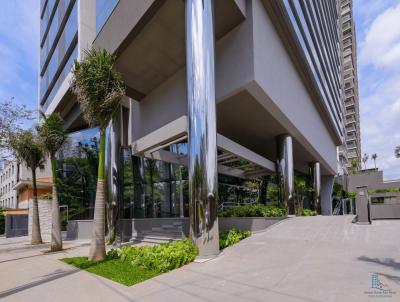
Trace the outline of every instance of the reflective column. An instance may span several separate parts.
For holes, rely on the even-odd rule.
[[[106,221],[108,234],[108,238],[115,236],[115,228],[118,211],[118,193],[120,189],[119,184],[119,176],[121,151],[121,130],[122,108],[120,107],[112,121],[110,123],[106,130],[106,147],[105,162],[106,184],[107,203],[106,204]]]
[[[288,206],[288,202],[292,200],[294,191],[294,178],[293,155],[293,148],[292,137],[289,135],[283,135],[278,138],[278,170],[280,182],[280,201],[286,206]]]
[[[317,211],[317,213],[321,213],[321,179],[320,164],[319,162],[315,162],[313,163],[312,164],[312,172],[313,192],[313,210]]]
[[[214,46],[213,0],[186,0],[186,52],[187,74],[188,114],[188,145],[189,171],[190,233],[191,238],[199,248],[200,256],[205,257],[219,254],[219,241],[217,211],[217,191],[218,187],[217,170],[216,119],[215,87]]]

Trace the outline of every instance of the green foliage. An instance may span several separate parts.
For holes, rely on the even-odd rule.
[[[219,239],[219,243],[220,249],[223,249],[234,244],[235,244],[244,239],[251,236],[251,231],[247,230],[245,231],[241,231],[235,228],[233,228],[227,232],[221,233],[220,232]]]
[[[59,113],[54,113],[48,116],[41,112],[41,115],[43,119],[43,123],[37,126],[37,131],[41,140],[46,151],[50,153],[50,155],[54,156],[56,152],[60,149],[66,140],[67,140],[68,134],[64,126],[64,122]]]
[[[5,216],[2,209],[0,207],[0,235],[4,234],[5,232]]]
[[[388,188],[384,189],[374,189],[368,190],[368,193],[372,194],[375,193],[381,193],[396,192],[400,192],[400,188]]]
[[[140,267],[148,270],[160,272],[166,272],[192,262],[198,254],[198,248],[188,239],[183,239],[175,242],[152,246],[142,246],[138,247],[126,246],[118,250],[118,254],[121,260],[130,264],[134,267]],[[111,252],[109,257],[115,257],[115,251]]]
[[[316,216],[317,214],[317,212],[309,209],[300,208],[298,212],[298,216]]]
[[[3,155],[8,155],[2,152],[9,148],[9,140],[13,135],[15,133],[21,130],[21,126],[25,121],[30,120],[34,118],[32,110],[28,110],[25,105],[17,105],[13,98],[9,99],[11,100],[0,101],[0,150]]]
[[[157,276],[160,272],[147,270],[139,267],[134,267],[123,262],[119,259],[107,259],[101,262],[89,261],[87,257],[76,257],[72,258],[65,258],[60,260],[64,262],[80,269],[82,269],[95,274],[109,279],[127,286],[131,286],[138,283]]]
[[[82,61],[75,60],[73,71],[74,78],[71,84],[71,89],[76,96],[83,112],[84,119],[88,122],[90,126],[99,126],[102,133],[115,114],[121,101],[125,94],[125,87],[120,73],[116,71],[114,67],[115,61],[115,56],[102,49],[98,50],[94,48],[85,51]]]
[[[342,196],[343,194],[343,187],[342,185],[338,183],[334,183],[333,190],[333,196]]]
[[[10,145],[19,161],[24,162],[30,169],[34,170],[44,163],[44,154],[41,142],[36,133],[30,130],[24,130],[14,134],[9,140]]]
[[[248,205],[236,207],[226,207],[217,214],[221,217],[280,217],[287,216],[287,210],[284,206],[280,205],[270,205],[255,204],[251,205]]]
[[[357,193],[353,192],[346,192],[346,198],[354,199],[357,195]]]

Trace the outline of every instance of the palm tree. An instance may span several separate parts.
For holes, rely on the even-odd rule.
[[[120,74],[114,69],[115,57],[103,49],[98,50],[92,48],[83,52],[84,56],[81,62],[76,60],[74,64],[73,73],[74,78],[71,82],[71,89],[76,96],[83,112],[83,117],[90,126],[98,126],[100,130],[100,144],[98,174],[93,227],[91,246],[89,254],[89,260],[100,261],[105,259],[105,187],[105,172],[104,168],[105,160],[105,139],[106,129],[109,123],[115,115],[125,94],[125,89],[123,81]]]
[[[52,219],[51,242],[51,251],[58,251],[62,250],[62,243],[60,221],[59,204],[57,186],[56,163],[56,153],[62,146],[68,137],[67,132],[63,124],[63,120],[59,113],[54,113],[48,116],[40,112],[43,119],[43,123],[37,127],[38,134],[43,144],[44,149],[50,156],[51,163],[53,184],[52,187]]]
[[[398,146],[396,146],[395,150],[395,154],[396,158],[400,158],[400,145]]]
[[[362,158],[362,160],[364,164],[364,168],[366,169],[366,162],[368,161],[369,157],[365,152]]]
[[[37,194],[36,173],[36,169],[42,165],[45,161],[44,156],[42,145],[36,133],[30,130],[26,130],[15,133],[9,137],[9,146],[13,149],[16,156],[19,161],[25,163],[27,167],[31,169],[32,176],[33,192],[32,217],[32,231],[31,244],[41,244],[42,242],[39,219],[39,215]]]
[[[375,153],[371,155],[372,160],[373,158],[375,168],[376,170],[376,160],[378,156],[377,153]]]

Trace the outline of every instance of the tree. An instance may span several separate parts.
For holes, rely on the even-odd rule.
[[[375,170],[376,168],[376,160],[378,156],[377,153],[375,153],[371,155],[372,160],[373,158],[374,164]]]
[[[396,158],[400,158],[400,145],[398,146],[396,146],[395,150],[395,154]]]
[[[63,123],[63,120],[59,113],[54,113],[49,116],[47,116],[41,112],[41,115],[43,119],[43,123],[37,127],[38,134],[43,144],[44,149],[49,155],[51,162],[53,184],[52,187],[52,218],[51,241],[51,251],[58,251],[62,250],[61,228],[59,206],[57,184],[56,159],[56,153],[62,146],[67,139],[68,135]]]
[[[89,256],[89,260],[100,261],[105,259],[105,204],[106,200],[105,191],[105,171],[104,167],[105,161],[105,136],[106,128],[116,113],[125,94],[125,89],[123,81],[120,74],[114,69],[115,57],[103,49],[98,50],[92,48],[85,51],[82,61],[75,61],[73,71],[73,79],[71,82],[71,90],[76,96],[82,110],[84,118],[90,126],[98,126],[100,130],[100,138],[99,161],[96,195],[92,238]]]
[[[0,102],[0,150],[3,156],[7,149],[9,149],[8,139],[11,133],[16,131],[20,128],[19,125],[23,121],[32,119],[33,111],[29,110],[23,105],[18,105],[13,102],[14,98],[10,98],[12,99]]]
[[[32,217],[32,233],[31,244],[41,244],[42,242],[39,219],[39,214],[37,193],[36,174],[36,169],[45,163],[43,150],[42,145],[36,133],[30,130],[24,130],[15,133],[9,137],[9,143],[10,147],[14,150],[15,155],[20,162],[25,163],[27,167],[31,169],[32,176],[33,192]]]
[[[365,152],[362,158],[362,160],[364,164],[364,169],[366,169],[366,162],[368,161],[369,157]]]

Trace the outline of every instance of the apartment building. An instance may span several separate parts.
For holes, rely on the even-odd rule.
[[[340,42],[341,46],[342,74],[342,81],[343,93],[342,91],[344,121],[345,143],[340,149],[340,159],[343,166],[349,169],[353,160],[358,160],[360,169],[361,161],[360,116],[359,107],[358,77],[357,76],[357,57],[356,52],[357,48],[355,26],[353,18],[353,0],[340,0]]]
[[[17,160],[3,160],[3,167],[0,171],[0,206],[4,209],[28,209],[28,201],[32,196],[32,178],[30,169],[23,164],[18,164]],[[47,191],[52,182],[51,171],[49,164],[47,162],[37,169],[38,192],[43,194],[42,187],[46,187]]]
[[[0,171],[0,207],[4,209],[12,209],[17,207],[17,193],[14,189],[14,185],[18,182],[18,169],[16,161],[3,160],[2,167]]]
[[[93,194],[85,195],[93,189],[92,179],[87,180],[85,171],[90,171],[92,154],[97,150],[98,134],[87,126],[77,102],[69,89],[73,59],[81,59],[85,48],[92,46],[105,49],[116,56],[116,67],[126,83],[126,97],[107,133],[107,160],[109,203],[118,209],[118,218],[133,224],[142,219],[189,218],[191,236],[195,238],[202,255],[216,254],[218,247],[217,207],[225,198],[221,185],[228,186],[238,179],[244,180],[279,173],[282,202],[289,202],[293,196],[295,174],[309,175],[315,190],[315,199],[321,214],[330,215],[332,211],[331,195],[334,177],[337,172],[337,147],[344,143],[341,61],[339,22],[339,0],[307,1],[228,0],[224,1],[198,0],[118,0],[41,0],[41,58],[39,107],[47,113],[60,112],[73,138],[70,147],[59,155],[61,175],[67,176],[71,184],[80,188],[78,196],[67,195],[76,206],[76,217],[91,219],[93,215]]]

